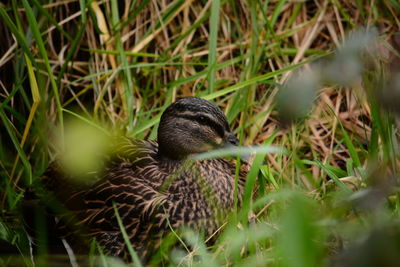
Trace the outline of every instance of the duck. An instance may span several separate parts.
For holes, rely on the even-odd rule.
[[[246,162],[240,163],[237,187],[235,190],[236,160],[221,158],[197,160],[194,156],[208,151],[228,146],[237,146],[239,141],[231,130],[226,117],[219,107],[204,99],[197,97],[185,97],[176,101],[166,108],[161,116],[158,128],[157,141],[139,140],[126,137],[116,138],[113,142],[114,149],[108,167],[103,171],[99,180],[88,188],[71,189],[65,186],[53,187],[61,173],[48,173],[45,186],[48,190],[59,191],[53,194],[62,205],[65,212],[58,218],[57,229],[61,236],[72,243],[72,247],[76,253],[87,252],[91,240],[95,240],[105,254],[126,259],[130,257],[128,248],[130,244],[142,260],[149,257],[159,246],[163,236],[171,230],[186,227],[202,232],[207,236],[212,235],[226,219],[228,214],[234,210],[235,202],[240,206],[247,172],[249,168]],[[121,230],[121,222],[129,239],[129,245],[125,240]]]

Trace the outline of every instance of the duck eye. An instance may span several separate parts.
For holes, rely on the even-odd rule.
[[[206,120],[205,116],[201,116],[198,118],[200,122],[205,122]]]

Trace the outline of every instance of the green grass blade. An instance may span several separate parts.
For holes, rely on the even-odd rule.
[[[16,26],[8,15],[5,9],[0,5],[0,15],[10,30],[14,35],[17,40],[18,43],[29,58],[34,66],[37,67],[36,61],[35,60],[25,40],[25,38],[18,30],[17,26]]]
[[[38,0],[31,0],[34,5],[38,10],[40,12],[46,17],[48,21],[56,27],[56,29],[70,41],[74,40],[73,39],[58,23],[53,17],[42,5]]]
[[[45,66],[49,77],[51,86],[53,90],[53,95],[54,93],[57,109],[58,117],[60,125],[61,132],[61,136],[63,136],[63,119],[62,108],[57,86],[53,74],[53,70],[51,69],[45,46],[42,38],[40,32],[34,13],[27,0],[23,0],[23,3],[28,21],[34,37],[38,46],[41,55],[44,61]]]
[[[341,128],[344,136],[344,143],[345,143],[347,147],[351,157],[353,160],[355,167],[359,167],[362,166],[361,162],[355,147],[349,136],[347,132],[344,128],[342,124],[340,123]]]
[[[133,92],[134,88],[133,79],[131,71],[128,67],[129,66],[128,59],[124,51],[119,32],[115,33],[116,45],[122,65],[124,69],[124,95],[127,97],[124,97],[127,110],[125,111],[128,117],[128,131],[131,131],[133,126],[134,112],[133,108],[134,98]],[[118,25],[120,22],[118,11],[118,1],[112,0],[111,3],[112,17],[112,21],[114,26]]]
[[[217,47],[218,33],[219,22],[220,0],[213,0],[211,6],[211,14],[209,23],[210,27],[209,53],[208,60],[208,92],[210,93],[214,91],[215,85],[215,66],[217,62],[217,50],[216,52]]]
[[[293,70],[303,65],[311,62],[319,58],[319,56],[314,57],[316,58],[309,59],[299,63],[289,66],[283,68],[276,71],[257,76],[245,81],[236,84],[226,88],[210,94],[204,96],[205,99],[210,100],[214,99],[221,96],[225,95],[238,90],[242,88],[253,84],[267,80],[276,76],[284,73],[288,71]]]
[[[23,164],[27,173],[26,172],[28,180],[26,182],[29,186],[32,182],[32,168],[30,163],[24,151],[21,147],[15,134],[13,129],[12,124],[8,119],[2,107],[0,105],[0,117],[3,122],[3,124],[5,127],[14,146],[18,153],[19,157],[20,157]]]
[[[64,74],[68,67],[68,65],[73,58],[80,43],[83,35],[85,31],[87,22],[86,15],[86,9],[85,0],[80,0],[79,3],[80,3],[81,13],[81,23],[76,35],[75,34],[75,38],[71,38],[71,46],[68,52],[62,67],[57,76],[58,86],[61,86],[61,80]]]

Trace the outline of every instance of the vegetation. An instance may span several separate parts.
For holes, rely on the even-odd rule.
[[[178,97],[197,95],[217,103],[224,111],[242,145],[258,144],[279,146],[287,152],[256,156],[248,180],[245,206],[230,218],[212,242],[203,242],[209,239],[189,230],[170,234],[149,264],[218,266],[223,265],[320,266],[332,264],[340,266],[396,266],[400,260],[399,191],[399,133],[396,118],[399,114],[400,89],[400,4],[395,0],[343,0],[287,1],[283,0],[229,1],[184,1],[180,0],[158,1],[107,0],[103,1],[68,0],[60,1],[32,0],[0,2],[0,184],[0,238],[14,244],[24,257],[0,256],[0,262],[4,267],[16,262],[23,266],[32,266],[27,235],[22,226],[19,206],[29,186],[42,175],[51,160],[62,152],[54,140],[64,140],[71,117],[85,123],[123,132],[133,138],[155,139],[158,120],[162,111]],[[102,265],[116,266],[102,257]],[[187,249],[176,248],[179,241]],[[102,254],[95,248],[93,254]]]

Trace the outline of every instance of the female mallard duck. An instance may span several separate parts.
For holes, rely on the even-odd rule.
[[[184,225],[204,232],[208,235],[216,231],[224,215],[233,209],[234,201],[235,175],[236,163],[225,159],[212,159],[197,161],[187,160],[192,155],[227,145],[238,145],[238,140],[231,131],[225,116],[217,106],[203,99],[195,97],[189,97],[178,100],[168,107],[162,115],[158,130],[158,142],[135,140],[124,138],[117,144],[116,159],[104,173],[102,179],[90,188],[75,192],[62,201],[75,216],[64,228],[79,229],[79,236],[87,240],[94,238],[108,255],[125,257],[127,250],[116,215],[117,210],[133,247],[142,257],[152,248],[156,247],[163,232],[171,227],[175,229]],[[240,204],[246,172],[245,165],[239,173],[238,200]]]

